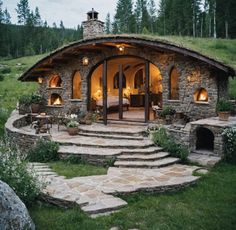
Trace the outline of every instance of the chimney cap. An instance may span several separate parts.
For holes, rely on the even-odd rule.
[[[99,13],[98,12],[93,9],[95,8],[92,8],[92,10],[88,12],[87,11],[88,19],[89,20],[98,19],[98,15]]]

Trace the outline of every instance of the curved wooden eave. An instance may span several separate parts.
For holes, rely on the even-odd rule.
[[[97,45],[109,42],[116,43],[126,43],[135,45],[146,46],[167,51],[173,52],[184,55],[184,56],[188,56],[201,61],[211,66],[224,72],[229,76],[233,76],[236,75],[236,70],[230,66],[227,65],[219,61],[202,54],[198,52],[170,42],[156,38],[137,35],[103,35],[105,36],[81,40],[67,45],[54,51],[39,61],[23,74],[18,80],[23,81],[27,81],[32,80],[34,75],[35,69],[40,68],[45,65],[46,66],[51,63],[55,60],[62,60],[62,62],[69,59],[68,56],[79,52],[80,49],[86,46],[92,46],[95,44]],[[102,47],[99,48],[102,49]],[[80,51],[83,52],[83,50]]]

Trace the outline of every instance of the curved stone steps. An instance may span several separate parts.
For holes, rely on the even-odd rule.
[[[153,146],[153,145],[152,141],[147,138],[145,138],[142,140],[125,140],[125,141],[117,139],[106,139],[98,137],[87,137],[78,135],[74,136],[70,136],[66,133],[60,132],[59,134],[55,135],[52,136],[52,141],[65,145],[75,145],[84,147],[97,148],[111,148],[116,149],[114,148],[125,149],[141,148],[142,149],[147,148]]]
[[[106,126],[104,126],[104,124],[95,123],[91,125],[80,125],[79,128],[82,132],[86,133],[105,134],[115,135],[119,135],[138,136],[142,136],[146,129],[146,125],[144,126],[140,126],[134,125],[136,126],[132,126],[125,124],[110,124]]]
[[[110,139],[128,140],[142,140],[144,139],[143,136],[137,136],[125,134],[124,136],[124,134],[120,135],[116,134],[109,134],[97,133],[80,131],[79,134],[79,135],[83,136],[92,137],[96,137]]]
[[[166,158],[155,160],[148,161],[146,160],[135,161],[127,160],[117,160],[114,164],[114,166],[119,167],[125,167],[130,168],[128,167],[135,168],[158,168],[163,167],[174,164],[179,162],[181,160],[178,158],[170,157],[166,157]]]
[[[162,159],[168,157],[170,154],[166,152],[156,152],[158,153],[146,154],[123,154],[119,156],[117,156],[117,159],[123,161],[121,160],[132,161],[152,161]]]

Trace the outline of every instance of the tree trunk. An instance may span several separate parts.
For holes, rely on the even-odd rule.
[[[217,36],[216,31],[216,0],[215,0],[213,10],[213,15],[214,19],[213,17],[214,21],[213,20],[214,26],[213,24],[214,28],[213,26],[214,32],[214,38],[218,37]]]
[[[228,22],[229,21],[225,20],[225,38],[228,39]]]

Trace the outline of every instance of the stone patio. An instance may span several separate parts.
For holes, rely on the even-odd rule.
[[[37,163],[32,163],[28,166],[33,169],[40,181],[47,182],[47,186],[43,192],[43,199],[51,203],[64,207],[72,206],[76,205],[80,206],[82,210],[93,217],[100,215],[105,215],[118,210],[127,205],[127,202],[115,196],[117,195],[124,194],[128,194],[140,191],[161,193],[168,191],[174,191],[193,184],[200,178],[191,174],[200,167],[175,164],[170,166],[157,169],[121,168],[110,167],[106,175],[80,177],[76,177],[71,179],[66,179],[65,177],[59,176],[48,167],[47,164]]]

